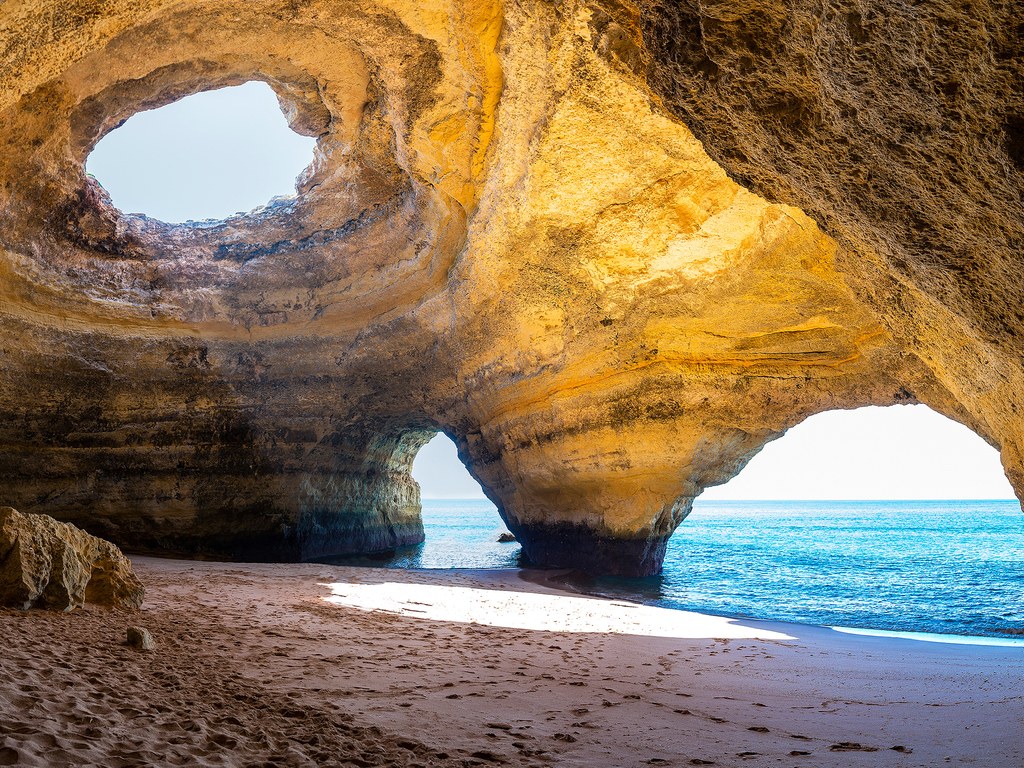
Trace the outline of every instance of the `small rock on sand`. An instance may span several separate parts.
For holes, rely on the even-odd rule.
[[[131,647],[146,651],[150,651],[155,648],[155,644],[151,634],[147,629],[130,625],[127,629],[127,644]]]

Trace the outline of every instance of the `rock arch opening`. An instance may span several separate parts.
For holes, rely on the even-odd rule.
[[[657,599],[680,608],[698,608],[724,614],[834,626],[945,634],[1005,636],[1024,632],[1024,616],[1019,607],[1019,571],[1024,562],[1024,516],[1000,465],[998,452],[970,430],[921,405],[825,412],[809,418],[763,449],[731,482],[709,490],[695,502],[692,515],[675,531],[667,546],[663,576],[656,584]]]
[[[137,213],[169,223],[223,219],[261,207],[275,198],[295,196],[296,180],[311,163],[316,139],[292,131],[270,86],[258,80],[196,93],[159,108],[138,112],[98,141],[87,159],[86,169],[107,191],[114,206],[127,213]]]
[[[479,483],[469,472],[460,458],[454,441],[443,432],[437,432],[423,443],[416,451],[411,470],[412,477],[419,485],[424,539],[422,544],[374,558],[374,564],[402,568],[479,568],[514,567],[519,564],[520,546],[513,541],[498,541],[509,534],[494,505],[485,495]]]
[[[1002,469],[998,451],[969,429],[923,405],[886,406],[822,412],[791,428],[783,437],[766,445],[735,478],[723,485],[706,490],[700,500],[895,500],[1014,499],[1014,492]]]
[[[465,467],[458,455],[458,450],[453,440],[443,432],[438,432],[417,452],[412,469],[413,476],[420,486],[421,500],[481,500],[486,498],[482,488]]]

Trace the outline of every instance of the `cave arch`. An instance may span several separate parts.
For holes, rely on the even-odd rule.
[[[917,500],[1012,499],[1015,495],[1002,467],[998,451],[969,428],[921,404],[883,407],[869,406],[852,410],[826,411],[811,416],[768,444],[729,482],[704,490],[701,500]]]
[[[411,474],[413,480],[419,485],[421,515],[424,537],[420,545],[374,555],[341,558],[341,562],[369,563],[379,567],[402,568],[505,568],[518,566],[520,548],[501,536],[509,534],[502,515],[460,458],[455,440],[444,431],[439,430],[416,452]]]
[[[968,427],[920,403],[821,412],[808,417],[759,451],[732,480],[706,490],[694,502],[692,514],[679,526],[667,548],[663,586],[673,595],[697,594],[717,612],[826,625],[871,626],[939,633],[951,632],[949,617],[963,611],[978,632],[1019,631],[1019,617],[1010,598],[1023,551],[1019,544],[1024,518],[996,449]]]
[[[412,474],[420,486],[422,499],[483,499],[487,498],[479,482],[469,471],[458,454],[458,448],[454,440],[442,431],[437,431],[429,441],[420,448],[414,459]]]
[[[328,471],[305,477],[300,492],[300,516],[296,532],[301,560],[331,560],[353,556],[371,555],[376,558],[431,542],[425,536],[431,502],[443,511],[447,526],[455,525],[465,502],[476,514],[483,505],[496,526],[495,537],[502,531],[505,515],[463,460],[453,430],[443,429],[430,420],[414,419],[409,423],[370,436],[359,450],[353,452],[351,434],[338,441],[321,441],[323,460],[336,462]],[[399,559],[405,563],[413,562],[404,554]],[[475,565],[467,560],[465,568]]]
[[[58,15],[0,3],[0,29],[17,41],[0,52],[0,439],[0,489],[9,502],[62,516],[91,514],[99,526],[120,520],[126,546],[171,518],[197,544],[256,514],[267,531],[296,530],[301,493],[315,513],[378,448],[373,465],[387,475],[386,453],[409,427],[451,426],[464,456],[535,563],[633,575],[656,572],[665,540],[704,487],[726,481],[764,444],[818,410],[918,400],[954,416],[999,447],[1010,482],[1024,489],[1024,376],[1016,267],[1020,180],[998,140],[962,162],[946,131],[910,131],[906,122],[878,119],[877,128],[906,132],[920,152],[903,152],[900,136],[845,129],[836,137],[815,120],[801,122],[795,155],[783,124],[760,125],[764,89],[739,76],[715,100],[650,26],[660,11],[621,7],[597,14],[586,3],[376,2],[337,5],[232,2],[203,8],[142,2]],[[206,227],[174,227],[119,214],[86,179],[81,162],[96,139],[130,113],[209,88],[254,79],[267,81],[320,148],[313,178],[292,203]],[[798,68],[796,72],[802,116],[843,115],[850,125],[881,105],[864,94],[885,78],[850,79],[861,109],[840,108]],[[1006,115],[987,114],[960,125],[966,148],[999,135]],[[977,84],[993,96],[977,108],[999,110],[1008,72]],[[864,169],[901,181],[866,201]],[[810,24],[787,29],[778,51],[802,51]],[[163,486],[180,464],[201,494]],[[994,50],[992,25],[974,25],[979,51]],[[894,71],[931,72],[910,52]],[[953,170],[932,185],[938,156]],[[732,35],[715,40],[726,62]],[[690,118],[712,155],[678,117]],[[352,496],[376,487],[363,475]],[[810,47],[837,50],[827,34]],[[769,69],[738,67],[755,79]]]

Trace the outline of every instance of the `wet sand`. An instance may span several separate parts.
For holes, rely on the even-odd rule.
[[[988,766],[1010,768],[1024,765],[1024,648],[975,647],[841,634],[824,628],[730,620],[567,594],[549,586],[545,575],[503,571],[434,572],[346,568],[321,565],[248,565],[135,558],[137,571],[149,589],[143,611],[132,613],[90,608],[70,615],[0,610],[0,765],[51,766],[376,766],[647,766]],[[129,624],[148,627],[158,644],[154,652],[137,651],[122,643]]]

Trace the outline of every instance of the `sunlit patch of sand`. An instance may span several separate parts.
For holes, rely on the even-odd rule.
[[[695,639],[705,638],[778,640],[793,640],[789,635],[743,624],[728,618],[654,607],[619,601],[560,595],[432,584],[385,582],[373,584],[345,583],[328,583],[332,594],[323,600],[343,606],[441,621],[466,623],[525,630],[580,633],[600,633]]]

